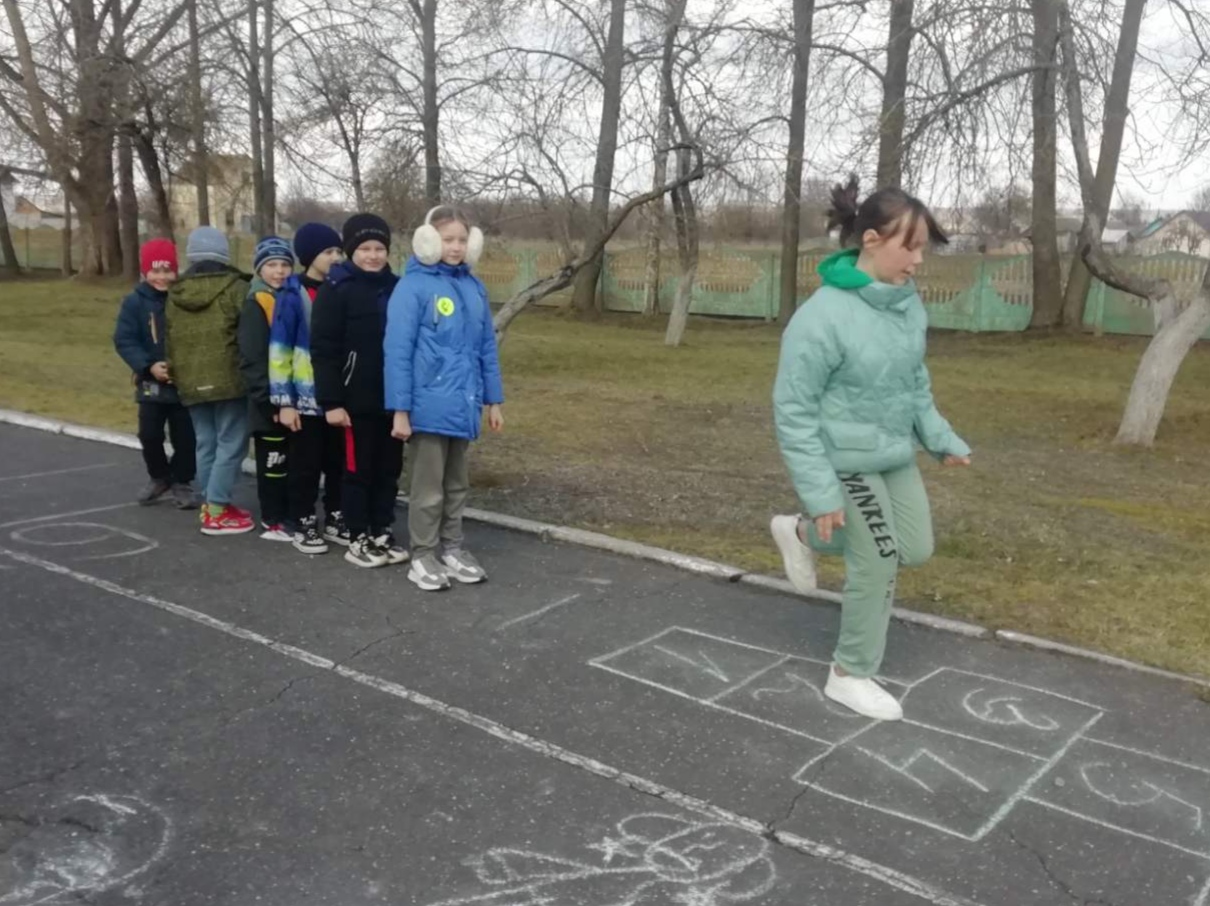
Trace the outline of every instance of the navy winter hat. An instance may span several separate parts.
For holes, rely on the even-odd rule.
[[[230,253],[227,237],[219,230],[212,226],[202,226],[193,230],[189,235],[186,246],[186,258],[189,263],[197,263],[203,261],[215,261],[226,264],[230,264]]]
[[[260,240],[255,247],[254,256],[254,271],[258,273],[263,265],[273,260],[283,260],[293,267],[294,255],[290,245],[286,240],[276,236],[268,236]]]
[[[350,217],[343,225],[342,234],[343,241],[342,245],[346,256],[351,257],[354,251],[363,243],[369,241],[376,241],[380,242],[389,249],[391,238],[390,226],[379,216],[367,213],[358,213]]]
[[[303,268],[309,268],[319,254],[330,248],[342,248],[342,238],[336,231],[328,225],[316,222],[311,222],[303,225],[297,230],[293,238],[293,246],[295,254]]]

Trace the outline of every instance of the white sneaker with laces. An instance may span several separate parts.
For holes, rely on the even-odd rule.
[[[430,553],[412,560],[407,578],[420,589],[427,591],[441,591],[451,588],[450,580],[446,572],[438,562],[434,554]]]
[[[871,678],[838,675],[834,667],[830,667],[828,679],[824,689],[824,695],[834,701],[865,717],[886,721],[902,720],[904,713],[899,702]]]
[[[261,527],[263,531],[260,537],[263,540],[278,542],[291,543],[295,540],[292,532],[287,531],[283,524],[277,523],[270,524],[262,522]]]
[[[474,557],[461,549],[444,552],[441,561],[449,577],[463,584],[476,584],[485,581],[487,577],[486,572]]]
[[[813,553],[809,547],[801,541],[798,535],[799,516],[778,515],[773,517],[771,524],[771,534],[782,556],[785,573],[792,586],[801,594],[808,595],[817,589],[818,585]]]

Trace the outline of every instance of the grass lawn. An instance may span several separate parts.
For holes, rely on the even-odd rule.
[[[1210,345],[1195,348],[1181,370],[1154,450],[1120,450],[1110,444],[1144,340],[939,334],[930,339],[930,362],[939,406],[975,449],[975,467],[963,471],[925,467],[937,523],[938,553],[932,564],[904,575],[900,591],[903,605],[1058,639],[1179,670],[1210,676]],[[504,348],[507,432],[477,444],[474,462],[474,505],[534,518],[587,527],[776,574],[781,566],[767,535],[768,517],[796,506],[773,439],[769,400],[780,334],[775,326],[693,321],[685,348],[669,351],[662,346],[662,325],[620,316],[589,326],[547,311],[525,313],[515,322]],[[133,432],[136,420],[127,373],[109,343],[121,285],[18,280],[0,283],[0,405]],[[823,561],[825,583],[839,583],[840,563]]]

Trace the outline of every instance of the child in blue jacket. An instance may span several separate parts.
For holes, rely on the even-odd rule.
[[[485,581],[487,575],[475,558],[463,549],[462,515],[469,490],[468,445],[479,436],[484,405],[488,407],[488,427],[497,432],[503,429],[503,392],[494,327],[485,286],[470,270],[482,251],[483,237],[461,210],[445,205],[431,210],[412,240],[414,253],[390,299],[384,348],[386,409],[394,411],[392,436],[406,441],[410,483],[409,528],[413,561],[407,578],[423,590],[448,589],[451,579],[468,584]]]
[[[190,414],[182,404],[169,374],[165,349],[165,330],[164,317],[168,288],[178,275],[177,250],[170,239],[149,240],[140,250],[142,281],[123,301],[112,338],[117,353],[132,370],[138,407],[138,436],[150,480],[137,499],[141,505],[149,505],[169,494],[180,509],[198,508],[199,501],[192,485],[196,469],[195,435]],[[173,448],[171,460],[164,449],[166,424]]]

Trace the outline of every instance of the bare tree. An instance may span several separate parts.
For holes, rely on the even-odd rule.
[[[798,288],[797,283],[802,181],[805,143],[807,92],[815,0],[793,0],[793,28],[794,32],[792,82],[789,118],[789,136],[786,159],[781,246],[781,255],[779,321],[785,325],[796,311]]]
[[[262,153],[263,198],[262,203],[263,231],[270,234],[277,232],[276,152],[277,144],[275,118],[275,65],[276,21],[274,0],[264,0],[264,42],[262,50],[262,70],[261,115],[263,130]]]
[[[201,42],[197,9],[198,0],[187,0],[189,40],[189,65],[190,115],[193,137],[192,175],[196,189],[198,220],[199,225],[209,225],[211,221],[209,198],[209,160],[206,147],[206,116],[203,95],[201,60]]]
[[[1033,279],[1033,309],[1030,326],[1034,328],[1058,327],[1062,314],[1061,275],[1057,234],[1057,147],[1056,76],[1054,66],[1057,56],[1058,32],[1058,0],[1031,0],[1033,23],[1033,46],[1035,69],[1032,79],[1033,153],[1033,192],[1031,232]]]
[[[0,202],[0,250],[4,257],[4,267],[9,274],[15,276],[20,273],[20,267],[12,237],[7,214],[4,205]]]
[[[604,244],[599,242],[601,236],[610,226],[609,214],[618,141],[618,132],[622,98],[622,75],[625,47],[624,38],[627,0],[610,0],[609,28],[602,56],[602,106],[593,177],[592,195],[586,243],[588,247],[600,246],[600,251],[576,272],[573,305],[580,312],[599,312],[597,288],[603,264]]]
[[[1130,89],[1137,50],[1141,21],[1147,0],[1127,0],[1122,16],[1111,81],[1105,103],[1100,146],[1096,169],[1094,201],[1098,218],[1103,224],[1108,214],[1116,180],[1129,106]],[[1091,275],[1078,254],[1073,259],[1063,302],[1062,322],[1069,330],[1080,330],[1083,324],[1086,301],[1091,285]]]
[[[913,29],[914,0],[890,0],[891,8],[887,49],[887,64],[883,82],[882,108],[879,127],[879,143],[877,181],[879,187],[892,186],[899,187],[902,177],[903,137],[906,117],[905,102]]]
[[[1072,17],[1066,0],[1059,0],[1060,27],[1065,75],[1064,79],[1072,140],[1084,209],[1084,220],[1081,233],[1081,255],[1091,274],[1110,286],[1147,300],[1156,316],[1157,330],[1139,362],[1115,441],[1120,444],[1149,446],[1154,442],[1173,382],[1186,354],[1210,326],[1210,267],[1206,271],[1201,285],[1191,302],[1183,310],[1168,280],[1141,277],[1119,269],[1103,251],[1096,195],[1096,179],[1091,165],[1086,134],[1082,86],[1072,30]]]
[[[1200,212],[1210,212],[1210,185],[1206,185],[1199,189],[1195,194],[1191,204],[1191,209]]]

